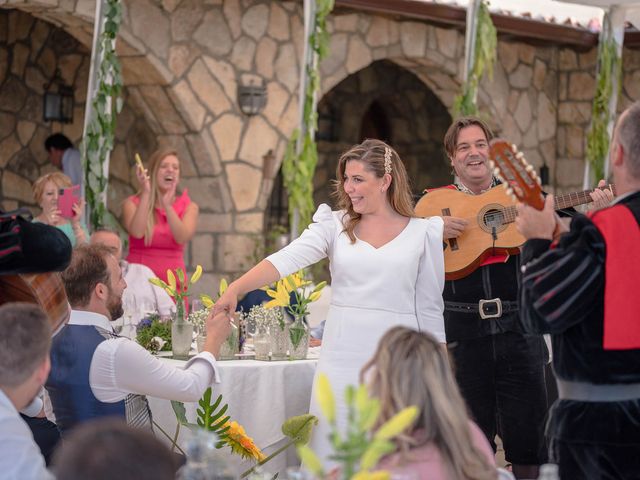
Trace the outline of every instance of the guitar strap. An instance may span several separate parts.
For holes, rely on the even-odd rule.
[[[603,236],[606,247],[605,272],[603,346],[604,350],[621,350],[640,349],[640,297],[637,290],[637,283],[633,280],[640,278],[640,227],[633,213],[627,206],[621,204],[595,212],[590,218]]]

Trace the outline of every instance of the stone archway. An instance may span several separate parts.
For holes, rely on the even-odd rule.
[[[447,109],[430,89],[411,72],[388,60],[380,60],[373,63],[346,78],[326,93],[319,103],[318,164],[316,173],[314,198],[316,203],[332,203],[330,197],[331,186],[328,181],[335,178],[335,170],[339,155],[350,146],[363,141],[365,136],[382,139],[390,143],[398,152],[403,161],[412,180],[414,192],[418,194],[425,188],[450,182],[450,173],[442,145],[442,139],[451,119]]]

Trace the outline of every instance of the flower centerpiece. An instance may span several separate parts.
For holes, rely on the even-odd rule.
[[[193,337],[193,325],[186,320],[186,315],[187,311],[186,300],[190,295],[189,290],[192,284],[196,283],[200,278],[202,274],[202,267],[198,265],[195,271],[189,279],[181,268],[176,269],[175,273],[170,269],[167,270],[167,277],[168,283],[156,277],[149,280],[149,282],[165,290],[169,296],[173,299],[176,304],[176,310],[171,327],[172,341],[172,350],[175,358],[188,358],[188,355]]]
[[[268,308],[264,305],[254,305],[245,316],[245,321],[248,327],[254,331],[253,340],[256,360],[262,360],[267,361],[275,359],[283,359],[286,355],[287,350],[286,337],[286,327],[283,314],[280,309],[272,308]],[[285,344],[281,346],[282,340],[284,336]],[[275,339],[271,337],[279,336]]]
[[[336,420],[336,407],[335,400],[328,377],[324,374],[320,374],[317,381],[316,398],[323,415],[329,423],[331,430],[328,437],[335,452],[328,458],[339,463],[338,473],[334,478],[342,480],[389,480],[391,476],[390,472],[382,470],[373,470],[383,456],[397,450],[392,440],[410,427],[417,418],[419,411],[415,406],[405,407],[376,429],[381,409],[380,400],[369,397],[365,384],[356,388],[350,385],[346,388],[344,397],[347,408],[347,427],[345,433],[338,430]],[[322,462],[308,445],[298,445],[297,450],[303,464],[318,478],[327,478]]]
[[[144,348],[153,353],[160,351],[170,351],[172,346],[171,343],[171,326],[169,322],[163,321],[157,313],[154,313],[141,320],[136,327],[136,341]]]
[[[309,304],[319,299],[326,282],[324,281],[313,287],[311,281],[305,279],[303,271],[299,271],[280,280],[276,284],[275,289],[266,289],[267,294],[272,298],[265,306],[267,308],[282,307],[291,314],[294,320],[292,324],[288,326],[289,336],[289,354],[291,359],[306,359],[309,339],[309,330],[304,318],[309,312]],[[292,295],[295,302],[292,302]]]

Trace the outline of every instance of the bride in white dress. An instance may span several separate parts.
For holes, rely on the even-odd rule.
[[[336,194],[339,211],[333,211],[325,204],[320,205],[313,217],[314,222],[292,243],[264,260],[233,283],[215,305],[215,313],[221,310],[234,311],[238,296],[267,284],[327,257],[330,261],[332,297],[322,341],[322,349],[316,373],[327,373],[336,397],[338,428],[342,429],[346,423],[346,408],[343,397],[345,386],[358,384],[359,371],[374,353],[379,340],[389,328],[400,325],[432,333],[440,342],[445,343],[442,290],[444,285],[443,222],[440,217],[422,219],[414,216],[406,169],[393,149],[380,140],[367,140],[343,154],[339,160],[337,170]],[[309,411],[319,417],[320,423],[315,429],[311,443],[313,450],[330,466],[329,426],[323,420],[313,394]]]

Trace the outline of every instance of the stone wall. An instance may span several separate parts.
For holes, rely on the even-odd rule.
[[[231,278],[249,266],[264,226],[264,212],[286,143],[298,121],[298,83],[303,46],[301,2],[295,1],[246,0],[130,0],[124,2],[124,15],[117,48],[123,67],[125,106],[119,117],[115,149],[112,155],[108,208],[118,216],[122,200],[135,191],[132,157],[138,151],[145,160],[159,144],[174,144],[182,161],[183,185],[202,209],[197,234],[190,246],[187,261],[191,268],[201,263],[207,272],[199,288],[210,288],[222,276]],[[337,153],[356,141],[364,109],[376,97],[390,119],[401,152],[421,185],[446,181],[447,163],[435,152],[460,85],[464,45],[463,31],[416,21],[342,9],[328,18],[332,52],[321,65],[321,103],[328,103],[342,91],[358,95],[340,118],[340,141],[320,142],[323,162],[316,181],[319,187],[331,178]],[[5,208],[32,203],[27,185],[48,168],[42,142],[52,129],[41,121],[41,86],[58,63],[65,77],[74,82],[78,102],[74,125],[61,127],[73,141],[79,140],[95,1],[91,0],[5,0],[0,15],[0,163],[2,172],[0,200]],[[545,161],[552,171],[552,187],[570,189],[581,183],[585,128],[588,124],[593,93],[595,51],[579,54],[567,48],[541,47],[500,39],[494,77],[482,80],[478,102],[484,115],[498,133],[521,145],[527,158],[538,167]],[[249,118],[240,111],[237,101],[238,84],[263,83],[268,91],[268,103],[262,113]],[[622,106],[640,96],[640,51],[625,49]],[[403,87],[382,96],[390,87],[378,69],[381,64]],[[53,40],[66,34],[70,50],[62,52]],[[276,167],[265,173],[264,163],[270,151],[275,155]]]
[[[33,207],[33,214],[39,213],[32,195],[31,185],[38,177],[56,169],[50,164],[43,142],[49,135],[61,131],[77,144],[82,134],[85,98],[89,64],[89,53],[82,45],[64,31],[25,13],[15,10],[0,10],[0,196],[2,208],[7,210],[23,206]],[[60,69],[61,76],[66,84],[75,87],[75,104],[73,123],[65,125],[43,121],[43,101],[44,87],[54,76],[56,68]]]

